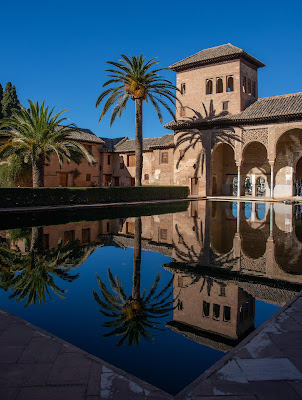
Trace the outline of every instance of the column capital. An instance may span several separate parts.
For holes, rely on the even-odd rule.
[[[240,169],[241,165],[242,162],[241,161],[237,161],[235,162],[238,169],[239,167]]]
[[[275,162],[275,160],[269,160],[269,164],[272,166],[274,166]]]

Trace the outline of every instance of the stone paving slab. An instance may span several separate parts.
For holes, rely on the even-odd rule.
[[[172,400],[172,396],[149,384],[64,341],[49,333],[11,314],[0,308],[0,400],[7,400],[106,400]],[[176,400],[280,400],[297,400],[302,398],[302,292],[291,301],[266,322],[247,337],[234,349],[175,397]]]

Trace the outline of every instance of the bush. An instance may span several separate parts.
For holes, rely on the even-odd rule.
[[[140,187],[113,187],[91,188],[0,188],[0,208],[17,207],[51,206],[66,205],[79,205],[88,204],[111,203],[136,202],[145,201],[184,199],[188,197],[189,191],[188,187],[184,186],[144,186]]]

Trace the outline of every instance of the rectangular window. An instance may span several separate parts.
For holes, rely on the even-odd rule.
[[[227,92],[231,92],[234,91],[234,80],[233,76],[227,76]]]
[[[65,231],[64,234],[64,244],[65,244],[69,242],[73,242],[75,239],[75,231],[73,230],[69,230],[71,231]]]
[[[217,77],[216,80],[216,93],[223,93],[223,79],[221,77]]]
[[[124,169],[124,160],[123,156],[120,156],[120,169]]]
[[[167,240],[167,229],[160,229],[160,239],[163,240]]]
[[[213,80],[211,79],[207,79],[206,82],[206,94],[213,94]]]
[[[247,80],[248,88],[248,94],[251,94],[251,80],[249,79]]]
[[[130,167],[134,167],[136,163],[135,159],[135,155],[127,155],[127,166]]]
[[[49,250],[49,234],[43,234],[43,249],[45,250]]]
[[[210,303],[209,303],[205,301],[203,301],[203,316],[205,317],[209,317],[210,313]]]
[[[161,164],[168,164],[168,152],[162,152],[161,155]]]
[[[108,155],[107,158],[107,164],[110,165],[111,165],[111,155]]]
[[[119,186],[119,177],[114,177],[114,186]]]
[[[226,296],[226,292],[225,288],[227,287],[224,286],[220,286],[220,296],[224,296],[225,297]]]
[[[220,319],[220,305],[216,304],[213,304],[213,319],[218,320]]]
[[[229,102],[228,101],[224,101],[223,103],[222,101],[222,110],[224,111],[228,111],[228,104]]]
[[[186,92],[186,85],[187,84],[183,83],[181,85],[181,93],[183,96]]]
[[[145,174],[144,176],[144,180],[146,181],[147,184],[149,181],[149,174]]]
[[[107,222],[106,227],[106,231],[109,232],[110,230],[110,224],[111,223]]]
[[[246,93],[247,93],[247,80],[245,76],[243,76],[242,83],[243,92]]]
[[[228,306],[224,306],[223,320],[226,322],[230,322],[231,320],[231,308]]]
[[[256,82],[254,81],[252,81],[252,96],[255,97],[256,97]]]
[[[90,243],[90,228],[85,228],[87,229],[82,229],[82,243]]]
[[[134,235],[135,231],[135,223],[133,222],[126,222],[126,234],[129,234]]]
[[[86,174],[86,181],[91,181],[91,174]]]

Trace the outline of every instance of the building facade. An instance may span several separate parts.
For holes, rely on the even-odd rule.
[[[143,185],[188,185],[192,195],[209,196],[221,196],[243,195],[285,198],[301,194],[297,184],[302,182],[302,92],[258,99],[258,69],[264,67],[263,63],[241,49],[230,44],[203,50],[169,67],[177,73],[177,86],[180,90],[182,106],[176,109],[177,122],[171,122],[164,126],[174,132],[161,137],[147,138],[143,140]],[[79,130],[72,138],[81,142],[94,156],[97,161],[95,166],[89,165],[84,161],[80,165],[64,163],[61,169],[54,156],[45,167],[45,186],[129,186],[135,184],[135,152],[134,141],[124,137],[112,139],[98,137],[88,130]]]

